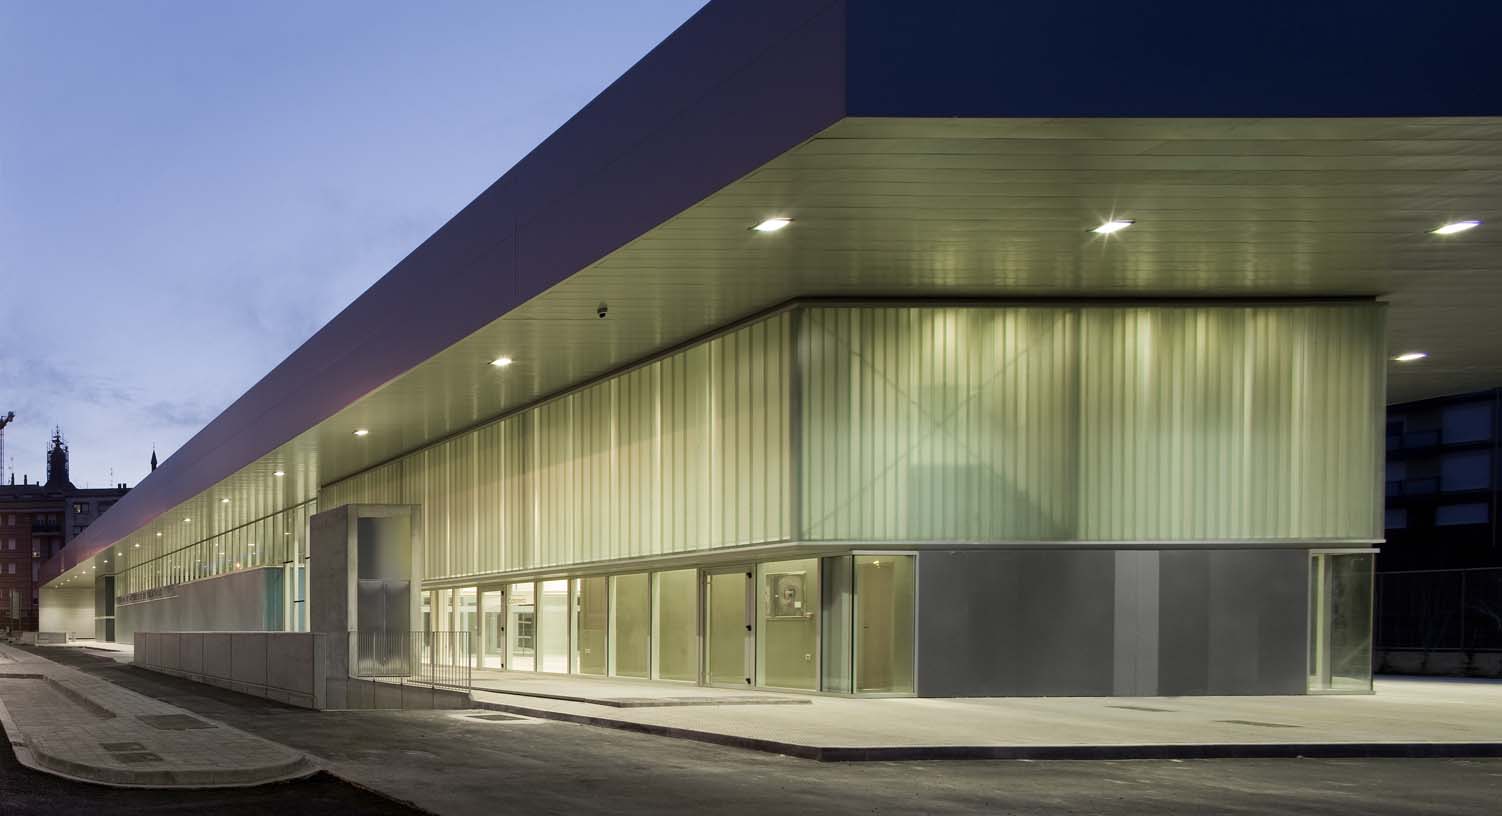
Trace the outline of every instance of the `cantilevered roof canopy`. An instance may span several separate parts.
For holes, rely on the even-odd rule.
[[[1502,9],[1443,0],[1398,10],[1356,4],[1272,2],[1230,12],[1179,1],[1134,7],[1098,1],[1059,4],[840,2],[715,0],[640,62],[257,384],[48,564],[43,575],[86,580],[114,545],[191,517],[207,536],[315,496],[316,488],[794,297],[1196,297],[1381,296],[1391,301],[1391,346],[1431,352],[1423,366],[1393,369],[1390,395],[1402,400],[1495,384],[1502,373],[1502,353],[1488,337],[1502,316],[1502,96],[1495,92],[1502,64],[1486,33],[1502,29]],[[1459,217],[1496,221],[1494,227],[1442,238],[1428,231]],[[1134,219],[1132,230],[1106,238],[1086,231],[1109,217]],[[771,215],[795,219],[785,231],[762,234],[748,228]],[[488,365],[501,354],[516,361],[504,370]]]

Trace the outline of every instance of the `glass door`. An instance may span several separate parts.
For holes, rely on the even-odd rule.
[[[508,587],[508,606],[506,630],[507,638],[507,667],[513,671],[536,671],[535,639],[536,631],[535,608],[535,585],[529,582],[513,584]]]
[[[1368,552],[1350,553],[1315,553],[1310,562],[1309,691],[1370,692],[1372,677],[1373,555]]]
[[[481,626],[479,650],[481,668],[504,669],[505,623],[505,613],[504,590],[497,588],[480,590]]]
[[[705,572],[705,625],[706,639],[704,679],[708,685],[744,687],[752,683],[755,648],[754,626],[755,604],[753,571],[748,566]]]

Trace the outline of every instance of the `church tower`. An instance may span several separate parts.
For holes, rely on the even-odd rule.
[[[54,490],[66,490],[71,491],[76,489],[69,479],[69,470],[68,449],[61,435],[59,427],[54,429],[47,455],[47,478],[45,487]]]

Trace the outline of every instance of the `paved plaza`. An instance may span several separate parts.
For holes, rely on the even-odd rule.
[[[768,813],[845,814],[1022,814],[1056,816],[1105,813],[1138,816],[1203,816],[1209,814],[1314,813],[1353,816],[1442,813],[1452,816],[1491,816],[1502,796],[1502,759],[1290,759],[1075,761],[818,762],[712,744],[536,718],[484,719],[485,711],[313,712],[115,663],[82,649],[47,650],[74,666],[148,696],[308,753],[341,778],[443,816],[516,812],[764,816]],[[709,708],[681,709],[703,715]]]
[[[0,721],[10,736],[11,745],[20,763],[82,781],[124,786],[177,787],[245,786],[303,777],[318,769],[303,753],[245,733],[34,654],[0,644]]]
[[[806,701],[806,705],[757,705],[730,691],[532,674],[491,672],[472,695],[477,704],[500,711],[607,726],[827,760],[983,758],[1199,758],[1229,756],[1502,756],[1502,681],[1401,678],[1378,679],[1376,694],[1223,697],[856,699],[835,696],[763,695],[765,702]],[[714,704],[716,692],[741,705]],[[679,696],[698,700],[698,706],[676,705]]]

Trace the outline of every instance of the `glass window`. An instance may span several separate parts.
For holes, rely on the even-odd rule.
[[[1403,508],[1389,508],[1385,510],[1384,519],[1384,525],[1385,529],[1405,529],[1407,526],[1407,510]]]
[[[824,557],[821,564],[822,585],[821,592],[822,638],[821,683],[822,691],[848,693],[852,691],[854,591],[853,556]]]
[[[537,648],[540,659],[539,670],[546,672],[565,673],[569,672],[569,581],[564,579],[539,582],[540,597],[538,605]]]
[[[574,585],[575,606],[573,620],[574,624],[573,645],[573,671],[580,674],[605,675],[607,667],[606,639],[608,624],[607,593],[607,579],[602,576],[576,579]]]
[[[758,685],[783,688],[817,690],[818,684],[819,615],[819,575],[817,558],[758,564],[758,590],[757,665]]]
[[[1470,451],[1444,455],[1441,465],[1441,490],[1448,491],[1483,489],[1490,486],[1491,455],[1489,451]]]
[[[535,587],[533,582],[510,584],[507,591],[507,667],[513,671],[532,671],[536,670],[535,639],[536,630],[535,611]]]
[[[915,558],[910,555],[855,556],[855,692],[914,693],[914,628]]]
[[[1472,403],[1445,407],[1442,416],[1443,441],[1447,443],[1456,443],[1489,440],[1492,434],[1492,406],[1488,403]]]
[[[649,676],[651,601],[650,581],[647,573],[612,576],[610,580],[610,628],[608,639],[610,662],[610,676],[645,678]]]
[[[654,573],[653,618],[655,624],[654,641],[656,645],[655,677],[659,679],[696,682],[698,678],[697,609],[698,604],[697,569]]]
[[[1489,522],[1489,506],[1485,503],[1468,503],[1439,506],[1436,510],[1435,519],[1435,526],[1450,526],[1474,524],[1485,524]]]

